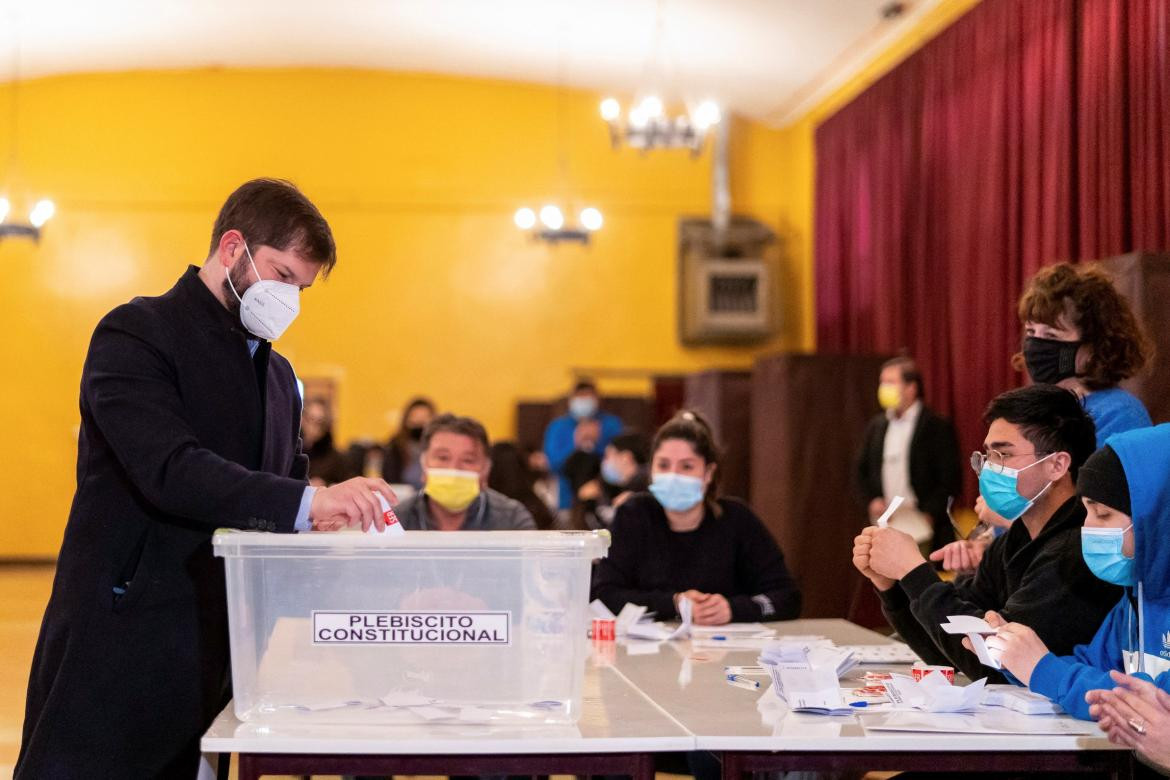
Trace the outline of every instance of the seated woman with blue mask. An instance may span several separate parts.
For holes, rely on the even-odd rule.
[[[651,447],[651,492],[632,495],[616,512],[612,526],[612,544],[608,557],[600,561],[594,573],[593,594],[616,613],[627,603],[642,604],[664,621],[677,617],[679,601],[685,597],[692,602],[694,623],[712,625],[744,621],[795,619],[799,615],[801,600],[799,589],[787,569],[781,551],[763,524],[746,504],[733,499],[715,497],[718,477],[718,455],[709,427],[699,414],[685,410],[660,428]]]
[[[1077,646],[1071,656],[1054,656],[1028,626],[1003,622],[992,612],[987,621],[998,628],[998,634],[987,639],[988,650],[999,655],[1005,669],[1035,692],[1051,697],[1072,715],[1086,720],[1090,717],[1086,695],[1090,690],[1113,687],[1109,671],[1125,671],[1170,691],[1170,654],[1163,635],[1170,613],[1170,423],[1116,435],[1086,461],[1077,478],[1077,489],[1089,513],[1082,530],[1082,550],[1086,564],[1097,577],[1126,589],[1121,601],[1108,615],[1090,644]]]

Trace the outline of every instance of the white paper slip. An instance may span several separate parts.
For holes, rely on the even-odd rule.
[[[617,636],[625,635],[629,630],[630,627],[640,622],[648,609],[645,606],[628,603],[626,603],[616,617],[615,628]]]
[[[589,603],[590,611],[594,617],[608,620],[615,619],[615,614],[599,599],[595,599]]]
[[[984,620],[975,616],[965,615],[958,616],[948,616],[948,622],[939,625],[946,633],[955,635],[960,634],[965,634],[970,642],[973,650],[979,661],[983,664],[995,669],[1002,669],[998,656],[990,651],[985,642],[985,637],[996,634],[996,629],[992,627]]]
[[[853,714],[853,709],[846,704],[842,698],[837,678],[833,671],[827,668],[789,669],[773,666],[770,670],[773,683],[772,688],[776,695],[785,701],[792,711],[826,715]]]
[[[889,518],[894,514],[904,501],[903,496],[894,496],[885,510],[877,520],[875,524],[881,528],[888,527]]]
[[[378,499],[382,512],[384,522],[386,527],[384,532],[379,532],[375,526],[372,524],[366,533],[384,533],[392,535],[404,535],[405,531],[393,509],[384,496],[380,493],[375,492],[374,494]]]
[[[455,718],[458,714],[458,710],[444,709],[439,707],[429,706],[419,706],[409,708],[410,712],[428,721],[451,719]]]
[[[415,707],[435,704],[437,700],[413,692],[393,691],[381,697],[381,701],[385,706],[392,707]]]
[[[652,641],[637,640],[633,641],[627,641],[622,643],[625,647],[628,655],[632,656],[641,655],[651,655],[659,653],[663,645],[662,641]]]
[[[726,674],[734,674],[748,676],[757,676],[770,677],[769,671],[762,666],[736,666],[731,665],[723,667]]]
[[[937,674],[928,675],[918,682],[906,675],[895,674],[883,683],[890,701],[896,706],[902,709],[916,709],[934,713],[974,712],[979,706],[984,694],[985,678],[966,686],[954,686],[944,676]]]
[[[840,649],[851,653],[858,664],[900,664],[913,663],[921,660],[907,644],[900,642],[892,642],[888,644],[874,645],[841,645]]]
[[[968,634],[975,633],[987,635],[995,634],[997,630],[991,626],[983,619],[976,616],[966,615],[957,615],[946,618],[948,622],[940,624],[947,634]]]
[[[1064,712],[1060,705],[1044,696],[1018,686],[1007,684],[988,684],[981,704],[987,707],[1003,707],[1022,714],[1031,716],[1040,715],[1056,715]]]
[[[702,638],[695,637],[692,641],[692,649],[725,650],[750,650],[761,651],[772,639],[768,637],[750,638],[752,637]]]

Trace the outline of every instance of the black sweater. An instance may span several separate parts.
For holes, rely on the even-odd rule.
[[[634,495],[616,511],[611,531],[613,540],[608,557],[600,560],[593,577],[593,598],[599,598],[616,613],[628,602],[645,606],[663,620],[677,616],[673,595],[689,589],[724,595],[730,604],[733,622],[745,621],[793,619],[799,616],[801,601],[799,589],[785,566],[783,555],[773,538],[748,506],[733,499],[718,499],[719,515],[709,507],[697,529],[682,533],[671,530],[663,507],[649,494]]]
[[[913,650],[929,664],[951,665],[973,680],[988,677],[988,682],[1004,682],[1004,675],[980,663],[974,653],[962,647],[962,635],[947,635],[939,626],[951,615],[983,616],[988,609],[998,612],[1006,620],[1030,626],[1056,656],[1069,655],[1076,645],[1090,642],[1106,615],[1121,597],[1122,589],[1104,582],[1090,572],[1082,558],[1080,532],[1087,512],[1075,496],[1058,508],[1035,540],[1021,521],[1014,522],[1008,532],[991,543],[974,575],[952,583],[941,581],[930,564],[925,563],[910,572],[891,589],[880,593],[886,618]]]

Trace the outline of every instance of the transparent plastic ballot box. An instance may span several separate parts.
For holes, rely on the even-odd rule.
[[[592,561],[608,553],[608,532],[410,532],[400,535],[355,532],[284,534],[219,530],[213,537],[214,551],[225,563],[235,714],[242,721],[412,724],[573,724],[579,717],[587,645],[588,602]]]

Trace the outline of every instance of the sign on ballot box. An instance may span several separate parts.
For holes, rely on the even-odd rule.
[[[225,561],[235,714],[241,721],[400,724],[483,723],[517,725],[572,724],[579,718],[586,655],[591,561],[606,554],[609,535],[589,532],[412,532],[394,535],[353,532],[288,534],[220,530],[213,538],[214,553]]]

